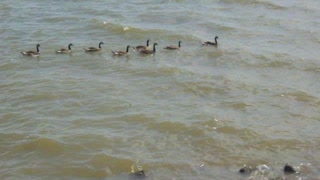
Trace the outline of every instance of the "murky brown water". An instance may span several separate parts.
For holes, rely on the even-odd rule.
[[[127,179],[132,167],[142,166],[149,179],[249,179],[251,175],[241,175],[237,171],[245,165],[271,168],[252,175],[253,179],[284,177],[294,179],[320,179],[319,150],[320,103],[319,18],[319,4],[317,0],[297,1],[252,0],[188,1],[95,1],[11,1],[5,0],[0,2],[1,27],[0,88],[0,158],[1,162],[0,179]],[[126,46],[144,44],[147,39],[158,43],[156,56],[141,56],[131,49],[128,57],[112,57],[111,50],[125,50]],[[19,51],[35,49],[37,42],[40,46],[40,58],[23,58]],[[74,43],[72,55],[56,55],[54,51],[70,43]],[[97,46],[100,41],[104,42],[101,53],[86,54],[82,47]],[[219,47],[201,47],[199,41],[212,40],[217,34]],[[292,175],[283,175],[282,168],[287,163],[293,165],[299,173]],[[176,43],[182,41],[181,51],[165,51],[163,47]]]

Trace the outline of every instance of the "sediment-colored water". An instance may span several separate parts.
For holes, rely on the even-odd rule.
[[[0,179],[127,179],[132,166],[142,166],[149,179],[248,179],[251,175],[242,175],[237,172],[245,164],[252,166],[267,165],[271,170],[267,173],[262,172],[253,178],[272,178],[276,176],[297,179],[320,179],[319,144],[320,110],[320,75],[319,46],[320,5],[317,0],[297,1],[253,0],[147,1],[140,0],[132,2],[122,1],[48,1],[2,0],[0,4],[0,46],[1,50],[0,65],[0,158],[1,162]],[[159,44],[155,55],[143,56],[131,49],[127,57],[113,57],[111,50],[125,50],[126,46],[144,44],[148,39]],[[37,43],[41,45],[39,58],[23,57],[19,51],[34,50]],[[100,53],[90,54],[84,52],[83,47],[97,46],[100,41],[105,42]],[[287,163],[292,165],[300,172],[290,176],[283,174],[282,167]],[[55,50],[66,46],[73,42],[72,55],[54,54]],[[218,47],[201,47],[199,41],[212,40],[219,35]],[[167,51],[162,48],[168,45],[176,44],[181,39],[183,47],[178,51]]]

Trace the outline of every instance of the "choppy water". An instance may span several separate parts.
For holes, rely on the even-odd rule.
[[[237,172],[244,164],[255,166],[266,164],[272,171],[256,175],[253,179],[279,177],[295,179],[320,179],[319,145],[320,109],[320,52],[320,5],[318,0],[297,1],[293,0],[278,1],[274,0],[202,0],[198,1],[174,0],[151,1],[139,0],[132,2],[122,0],[106,1],[97,0],[91,1],[51,1],[1,0],[0,5],[0,46],[1,50],[0,65],[0,106],[0,179],[127,179],[132,166],[142,166],[149,179],[248,179],[251,175],[241,175]],[[159,44],[156,55],[143,57],[132,50],[127,58],[113,58],[110,50],[125,50],[125,46],[143,44],[148,39]],[[35,49],[37,43],[41,44],[39,59],[22,57],[20,51]],[[100,41],[105,41],[100,54],[85,54],[82,47],[97,46]],[[293,164],[300,172],[290,177],[280,171],[285,163]],[[54,51],[70,43],[74,44],[72,55],[56,55]],[[219,47],[200,47],[199,41],[212,40],[218,34]],[[182,49],[176,53],[163,50],[165,45],[176,44],[182,40]]]

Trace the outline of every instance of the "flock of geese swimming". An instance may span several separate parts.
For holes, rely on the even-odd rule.
[[[144,55],[153,54],[156,52],[156,47],[159,43],[154,43],[152,49],[149,45],[150,40],[149,39],[146,41],[146,45],[144,45],[132,46],[133,49],[137,50],[140,54]],[[39,57],[40,55],[40,44],[36,44],[36,51],[27,51],[19,52],[24,56]],[[70,43],[67,48],[62,48],[58,50],[54,51],[57,53],[60,54],[65,54],[70,53],[72,52],[71,47],[74,44]],[[99,47],[92,47],[82,48],[87,52],[97,52],[101,51],[101,45],[105,43],[101,42],[100,42],[98,46]],[[218,41],[217,43],[218,36],[216,36],[214,42],[210,41],[200,42],[202,46],[213,46],[217,47],[218,45]],[[113,55],[116,56],[123,56],[128,54],[129,52],[130,45],[128,45],[126,49],[126,51],[112,51]],[[164,49],[171,50],[179,50],[181,47],[181,41],[178,41],[178,46],[172,45],[164,47]]]

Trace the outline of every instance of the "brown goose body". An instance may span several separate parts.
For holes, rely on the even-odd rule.
[[[101,49],[101,45],[105,43],[101,42],[100,41],[98,48],[96,47],[91,47],[85,48],[83,49],[87,52],[94,52],[102,50]]]
[[[68,46],[68,48],[62,48],[58,50],[56,50],[56,53],[62,53],[60,54],[66,53],[70,53],[71,51],[71,46],[73,46],[73,45],[71,42]]]
[[[114,56],[122,56],[127,55],[129,51],[130,45],[128,45],[126,49],[126,51],[112,51],[112,52]]]
[[[204,43],[200,42],[200,43],[205,46],[216,46],[217,48],[218,44],[218,41],[217,43],[218,36],[215,37],[215,42],[210,41],[202,42]]]
[[[140,51],[140,54],[144,54],[145,55],[149,54],[153,54],[157,51],[156,50],[155,46],[159,44],[155,43],[153,45],[153,49],[152,50],[146,49]]]
[[[33,50],[29,51],[27,51],[19,52],[24,56],[26,56],[39,57],[40,53],[39,49],[40,45],[41,44],[37,44],[36,47],[36,51],[31,51]]]
[[[178,46],[173,45],[167,46],[163,49],[172,50],[179,50],[181,46],[181,41],[179,41],[178,44]]]

